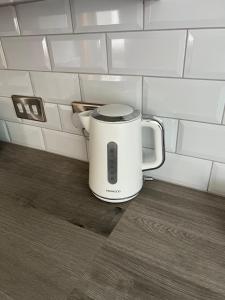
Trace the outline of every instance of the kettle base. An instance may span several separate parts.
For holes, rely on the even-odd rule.
[[[107,198],[100,196],[92,191],[92,192],[94,195],[96,197],[101,200],[105,202],[114,203],[119,203],[126,202],[136,197],[139,193],[139,192],[131,196],[124,198],[113,199]]]

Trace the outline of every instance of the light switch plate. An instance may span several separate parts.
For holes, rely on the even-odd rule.
[[[30,96],[12,95],[12,99],[16,113],[17,117],[23,119],[34,120],[32,121],[47,122],[43,103],[42,98],[38,97]]]

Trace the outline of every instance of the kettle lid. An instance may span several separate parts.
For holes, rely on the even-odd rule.
[[[140,116],[140,112],[139,110],[135,110],[132,106],[121,104],[107,104],[109,105],[104,105],[100,107],[99,107],[93,112],[92,117],[101,121],[112,122],[119,122],[130,121]]]
[[[119,117],[126,116],[132,114],[134,110],[133,107],[129,106],[130,105],[116,104],[107,104],[109,105],[105,105],[98,108],[97,111],[100,115],[104,116],[113,117]]]

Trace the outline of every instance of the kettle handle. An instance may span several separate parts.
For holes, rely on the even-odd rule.
[[[161,123],[155,119],[143,119],[141,124],[143,129],[143,127],[148,127],[152,129],[153,129],[154,135],[155,155],[155,160],[147,162],[143,162],[142,165],[142,170],[144,171],[158,168],[164,163],[165,159],[165,155],[164,136],[164,129]]]

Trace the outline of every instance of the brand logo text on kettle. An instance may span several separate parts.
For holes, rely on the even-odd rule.
[[[106,189],[106,192],[116,193],[120,193],[122,191],[120,190],[112,190]]]

